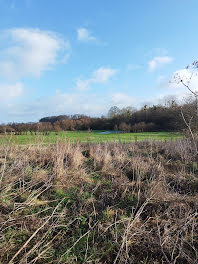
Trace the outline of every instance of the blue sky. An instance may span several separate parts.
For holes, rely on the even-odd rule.
[[[188,64],[197,59],[198,53],[197,45],[198,41],[197,16],[198,0],[123,0],[82,0],[60,0],[56,1],[50,0],[0,0],[0,122],[25,121],[37,121],[41,117],[51,115],[83,113],[92,116],[99,116],[106,113],[111,106],[123,107],[127,106],[140,107],[145,103],[156,103],[163,98],[169,95],[176,95],[179,99],[184,95],[185,89],[178,85],[167,83],[174,72],[178,71],[182,74],[186,74],[184,69]],[[194,89],[198,83],[195,79],[192,84]]]

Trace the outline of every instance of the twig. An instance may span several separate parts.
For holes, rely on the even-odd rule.
[[[84,234],[74,243],[72,247],[71,247],[63,254],[62,254],[58,263],[60,263],[63,257],[72,250],[79,241],[84,237],[91,232],[92,229],[94,229],[94,227],[98,224],[98,220],[94,225],[95,226],[91,227],[91,229],[90,229]]]
[[[32,235],[25,243],[16,253],[9,262],[8,264],[12,264],[15,258],[20,254],[22,250],[26,248],[26,247],[29,243],[35,236],[49,221],[53,216],[55,212],[58,208],[65,198],[64,199],[63,198],[57,206],[56,206],[54,210],[50,216],[43,224],[43,225],[40,226]]]

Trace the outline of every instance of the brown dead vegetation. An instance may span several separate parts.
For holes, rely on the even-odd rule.
[[[0,182],[1,186],[0,207],[0,263],[37,263],[135,263],[144,264],[148,263],[195,264],[198,260],[198,229],[197,225],[198,215],[198,169],[197,158],[190,140],[186,139],[175,142],[145,142],[129,144],[114,143],[102,144],[74,144],[58,142],[54,145],[19,146],[12,144],[0,146]]]

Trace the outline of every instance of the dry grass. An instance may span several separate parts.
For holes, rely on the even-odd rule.
[[[136,263],[143,264],[150,263],[193,264],[198,262],[198,229],[197,225],[198,213],[198,170],[197,157],[189,139],[173,142],[146,142],[126,144],[117,143],[95,144],[74,144],[59,142],[53,145],[18,146],[14,144],[0,145],[0,182],[1,186],[0,207],[0,263],[36,263]]]

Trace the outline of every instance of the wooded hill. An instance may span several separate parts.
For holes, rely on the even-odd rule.
[[[76,130],[119,130],[127,132],[138,132],[161,131],[181,131],[186,128],[183,116],[185,117],[186,122],[191,122],[191,126],[193,130],[196,130],[198,124],[196,112],[197,112],[196,101],[188,98],[185,103],[181,104],[176,103],[174,100],[169,101],[164,105],[161,104],[150,106],[145,105],[139,110],[129,106],[121,109],[115,106],[109,109],[107,116],[95,117],[90,117],[82,114],[51,116],[42,118],[36,123],[13,123],[0,125],[0,133],[9,132],[14,132],[18,133],[30,131],[36,132],[37,131],[43,132],[69,130],[71,131]]]

